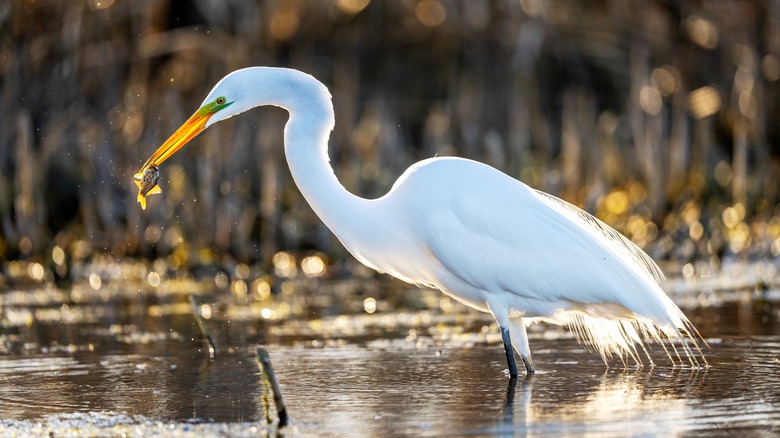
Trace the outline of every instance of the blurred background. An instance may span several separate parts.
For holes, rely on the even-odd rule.
[[[296,268],[292,254],[310,254],[309,270],[316,275],[328,263],[349,258],[339,243],[314,215],[294,185],[283,157],[284,110],[260,108],[210,128],[160,168],[163,195],[151,197],[148,210],[140,210],[132,177],[149,155],[197,108],[214,84],[232,70],[255,65],[292,67],[311,73],[332,89],[337,121],[330,143],[332,163],[346,188],[368,198],[382,196],[410,163],[436,155],[457,155],[483,161],[529,184],[579,205],[621,231],[660,261],[688,267],[693,260],[715,271],[725,259],[767,259],[780,255],[780,221],[777,208],[780,143],[780,1],[585,0],[581,1],[507,0],[276,0],[254,1],[198,0],[5,0],[0,7],[0,287],[24,276],[39,281],[68,279],[82,263],[155,260],[155,271],[192,271],[203,265],[230,264]]]

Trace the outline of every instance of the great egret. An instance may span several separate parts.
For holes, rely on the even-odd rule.
[[[674,344],[680,344],[692,365],[698,365],[697,353],[703,360],[692,324],[658,286],[664,275],[650,257],[628,239],[588,213],[556,197],[534,189],[485,164],[462,158],[443,157],[426,159],[411,166],[382,198],[370,200],[353,195],[339,183],[329,162],[327,145],[335,120],[329,89],[313,77],[297,70],[266,67],[253,67],[234,71],[222,79],[207,96],[200,108],[150,157],[135,177],[139,188],[138,201],[145,207],[146,194],[159,193],[157,167],[205,128],[260,105],[273,105],[286,109],[290,115],[284,131],[285,152],[293,178],[309,204],[353,256],[367,266],[413,284],[439,289],[462,303],[493,315],[499,325],[511,377],[518,374],[512,346],[518,351],[529,374],[534,372],[525,324],[541,320],[570,326],[580,341],[595,349],[606,363],[614,355],[643,364],[637,346],[646,353],[645,342],[659,341],[674,364],[668,344],[679,361],[683,362]]]

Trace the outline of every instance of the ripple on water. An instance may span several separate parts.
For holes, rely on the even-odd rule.
[[[696,314],[698,328],[709,337],[710,349],[704,350],[711,368],[673,367],[660,347],[650,351],[657,366],[640,368],[605,367],[599,357],[565,336],[549,336],[534,330],[531,341],[539,374],[510,386],[501,344],[494,335],[455,335],[453,330],[419,330],[412,340],[407,329],[354,343],[324,341],[315,349],[310,342],[268,345],[295,428],[304,434],[323,436],[442,435],[469,433],[480,435],[513,434],[572,436],[670,435],[711,431],[779,430],[780,426],[780,339],[776,320],[727,307]],[[146,344],[99,338],[94,350],[60,349],[48,354],[24,353],[0,357],[0,432],[41,424],[45,427],[73,420],[78,428],[82,419],[106,419],[106,427],[152,421],[172,426],[183,436],[202,424],[201,434],[216,434],[222,428],[238,425],[246,429],[265,430],[259,371],[249,341],[228,331],[230,324],[212,324],[225,347],[215,361],[207,361],[201,343],[182,340],[196,337],[197,329],[190,318],[177,328],[184,336],[162,336]]]

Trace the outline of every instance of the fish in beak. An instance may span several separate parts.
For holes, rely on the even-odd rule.
[[[151,163],[140,172],[134,175],[134,181],[138,187],[139,191],[137,198],[137,200],[145,211],[146,208],[146,197],[153,194],[158,194],[163,193],[158,183],[160,176],[157,166],[153,163]]]

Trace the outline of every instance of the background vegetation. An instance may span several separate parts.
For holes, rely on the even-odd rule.
[[[531,185],[577,203],[619,229],[659,259],[682,261],[701,260],[715,269],[724,257],[776,257],[780,252],[780,221],[777,216],[780,139],[780,1],[595,0],[585,1],[503,0],[282,0],[250,1],[194,0],[85,1],[9,0],[0,3],[0,260],[28,260],[65,276],[69,262],[93,258],[145,257],[165,261],[173,270],[227,260],[267,264],[278,250],[303,251],[318,249],[337,259],[345,252],[310,210],[292,182],[283,157],[282,130],[287,115],[279,109],[259,109],[211,128],[161,168],[163,191],[145,212],[135,203],[136,187],[130,180],[143,162],[197,107],[214,84],[232,70],[256,64],[298,68],[316,76],[332,89],[338,122],[331,140],[331,158],[345,187],[370,198],[382,195],[409,164],[429,156],[454,154],[484,161]]]

